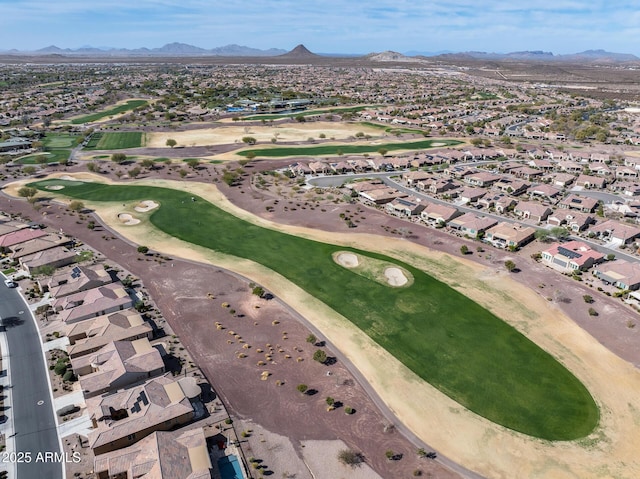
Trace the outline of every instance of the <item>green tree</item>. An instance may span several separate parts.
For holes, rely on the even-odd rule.
[[[37,170],[36,170],[35,166],[29,165],[22,168],[22,172],[26,175],[30,176],[36,173]]]
[[[138,246],[137,251],[142,254],[147,254],[149,250],[149,248],[145,246],[141,245],[142,246]]]
[[[194,170],[198,169],[197,168],[200,164],[200,160],[196,158],[191,158],[186,161],[186,162],[188,166]]]
[[[265,290],[260,286],[254,286],[252,290],[252,294],[257,296],[261,298],[264,296],[265,292]]]
[[[506,269],[510,272],[513,272],[516,268],[516,263],[511,260],[506,260],[504,264]]]
[[[555,228],[551,228],[550,232],[552,236],[559,240],[564,240],[568,238],[569,236],[569,232],[566,228],[562,227],[553,227]]]
[[[535,239],[537,239],[542,242],[546,242],[549,241],[550,237],[550,233],[548,230],[542,229],[538,229],[534,234]]]
[[[307,336],[306,341],[311,344],[315,344],[317,341],[317,339],[315,335],[311,333]]]
[[[331,397],[327,397],[325,400],[326,404],[329,406],[333,406],[335,403],[335,399]]]
[[[461,254],[466,255],[469,253],[469,249],[466,245],[462,245],[460,248],[460,250]]]
[[[18,195],[21,197],[28,198],[28,199],[33,197],[39,192],[36,188],[24,186],[25,187],[21,187],[18,191]]]
[[[70,211],[78,212],[82,211],[85,207],[84,203],[78,200],[74,200],[70,202],[69,207]]]
[[[388,153],[388,150],[384,148],[381,148],[376,151],[383,157]]]
[[[177,145],[177,141],[174,139],[170,138],[166,140],[166,146],[173,148]]]
[[[135,178],[140,175],[141,171],[142,170],[138,167],[134,167],[128,171],[128,175],[132,178]]]
[[[309,387],[305,384],[300,384],[297,386],[297,390],[302,394],[304,394],[307,392],[308,388]]]
[[[127,157],[126,154],[122,153],[115,153],[111,155],[111,161],[118,164],[121,164],[127,161]]]
[[[327,355],[325,351],[321,349],[317,349],[319,350],[316,350],[313,356],[313,359],[318,362],[322,364],[326,363],[327,359]]]
[[[145,159],[141,161],[141,165],[145,168],[149,169],[150,170],[154,169],[155,166],[155,162],[152,160],[148,158]]]
[[[249,145],[255,145],[257,142],[256,138],[249,136],[245,136],[242,138],[242,142]]]
[[[583,295],[583,301],[584,299],[585,303],[590,304],[594,302],[594,300],[592,296],[590,295]]]

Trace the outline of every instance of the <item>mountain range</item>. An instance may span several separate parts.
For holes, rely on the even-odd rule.
[[[28,52],[13,50],[1,53],[16,55],[45,55],[123,57],[183,57],[210,56],[233,57],[278,57],[294,59],[311,59],[319,57],[361,57],[372,62],[418,62],[426,60],[474,60],[527,61],[609,63],[640,62],[640,58],[630,54],[609,52],[602,50],[589,50],[579,53],[558,55],[544,51],[526,51],[503,53],[478,52],[474,51],[454,53],[449,51],[433,52],[424,52],[414,51],[403,53],[388,51],[366,55],[324,54],[317,54],[310,51],[302,44],[289,51],[277,48],[261,49],[233,44],[207,49],[183,43],[173,42],[158,48],[112,48],[85,46],[75,49],[67,48],[63,49],[53,45],[37,50]]]
[[[87,46],[76,49],[67,48],[63,49],[53,45],[37,50],[30,52],[18,52],[41,55],[45,54],[71,55],[127,56],[243,56],[259,57],[264,56],[275,56],[287,53],[287,50],[272,48],[264,50],[235,44],[227,45],[210,49],[206,49],[183,43],[173,42],[158,48],[154,48],[150,49],[145,47],[133,49],[121,48],[99,48]]]

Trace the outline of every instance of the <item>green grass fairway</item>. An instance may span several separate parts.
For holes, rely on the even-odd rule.
[[[106,110],[71,120],[71,124],[82,124],[100,120],[107,117],[122,113],[128,111],[133,110],[138,107],[146,105],[148,102],[144,100],[129,100],[124,104],[116,106],[107,110]]]
[[[370,122],[360,122],[359,124],[369,127],[380,129],[387,133],[396,135],[403,134],[424,134],[426,130],[414,128],[409,128],[400,126],[398,127],[393,127],[381,124]]]
[[[100,133],[94,133],[91,138],[85,149],[88,150],[112,150],[132,148],[138,148],[143,146],[144,138],[144,132],[102,132]]]
[[[315,156],[347,154],[352,154],[375,153],[382,148],[386,149],[389,152],[401,150],[418,150],[432,148],[434,143],[439,143],[443,146],[451,146],[463,143],[455,140],[427,140],[399,143],[392,143],[373,145],[355,145],[351,144],[337,145],[327,145],[306,147],[304,146],[280,147],[253,149],[241,151],[236,154],[246,157],[250,152],[254,153],[257,157],[266,157],[271,158],[276,157],[299,156]]]
[[[66,133],[47,133],[42,141],[43,143],[43,152],[34,154],[17,159],[15,163],[22,164],[36,164],[36,157],[43,155],[47,157],[47,163],[58,162],[69,159],[71,149],[76,145],[77,135]]]
[[[272,120],[287,118],[294,118],[297,116],[310,116],[326,114],[352,113],[364,110],[370,108],[375,108],[382,105],[361,105],[354,107],[334,108],[330,109],[306,110],[292,113],[272,114],[266,114],[254,115],[243,117],[239,117],[241,121]]]
[[[255,261],[281,274],[347,318],[419,376],[462,405],[491,421],[532,436],[549,440],[571,440],[587,436],[599,422],[599,410],[590,394],[577,378],[550,355],[509,325],[465,296],[420,270],[386,256],[309,240],[267,229],[240,220],[201,198],[192,203],[190,193],[159,187],[107,185],[95,183],[85,183],[77,186],[66,186],[60,193],[78,199],[119,203],[153,199],[163,205],[150,215],[151,223],[171,236],[220,252]],[[337,251],[352,251],[358,254],[399,265],[413,275],[415,283],[405,288],[391,288],[352,272],[334,262],[331,255]],[[46,191],[47,186],[61,183],[54,179],[29,184]]]

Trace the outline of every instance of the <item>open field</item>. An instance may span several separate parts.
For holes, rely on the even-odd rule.
[[[98,132],[93,135],[90,141],[85,148],[87,150],[109,150],[133,148],[138,148],[144,146],[144,142],[145,134],[142,132]]]
[[[47,133],[43,140],[43,152],[30,155],[17,159],[15,163],[22,164],[37,164],[36,158],[40,156],[45,156],[47,160],[47,163],[58,162],[62,160],[68,160],[72,148],[76,145],[77,135],[66,133]]]
[[[131,187],[86,183],[75,186],[65,186],[61,194],[93,202],[123,202],[153,199],[163,206],[151,213],[150,222],[160,230],[185,241],[225,254],[255,261],[280,274],[351,321],[416,374],[470,410],[508,428],[548,440],[569,440],[587,436],[598,423],[599,410],[584,386],[556,360],[516,330],[468,298],[420,270],[382,255],[357,250],[340,248],[364,258],[379,260],[408,272],[415,280],[411,286],[398,288],[372,281],[335,263],[332,257],[339,247],[285,234],[248,223],[199,198],[192,202],[190,193],[163,188],[139,186]],[[44,189],[58,183],[52,180],[32,184]],[[305,258],[305,262],[285,260],[286,258]]]
[[[319,146],[298,146],[248,149],[238,152],[237,154],[245,157],[250,153],[255,154],[256,158],[265,157],[271,158],[293,156],[314,156],[352,154],[375,153],[381,149],[387,150],[387,152],[402,151],[413,151],[431,148],[437,143],[435,146],[455,146],[463,142],[455,140],[435,139],[437,140],[428,140],[388,143],[378,142],[374,144],[330,144]]]
[[[358,112],[370,108],[375,108],[382,105],[361,105],[356,107],[334,108],[327,109],[305,110],[293,113],[271,114],[267,114],[244,116],[239,117],[241,121],[272,120],[287,118],[293,118],[297,116],[310,116],[328,114],[337,114]]]
[[[227,125],[216,128],[209,128],[177,132],[148,133],[147,147],[166,147],[166,141],[170,138],[176,140],[178,146],[203,146],[229,144],[237,143],[243,145],[242,138],[248,136],[255,138],[259,142],[270,142],[272,138],[277,138],[277,142],[293,142],[306,141],[310,138],[318,139],[322,133],[328,138],[343,140],[354,136],[359,132],[373,136],[380,136],[379,129],[356,124],[331,122],[311,122],[307,123],[289,123],[284,125],[262,126],[249,126]]]
[[[128,111],[133,110],[148,103],[146,100],[128,100],[126,103],[118,105],[106,110],[70,120],[72,124],[82,124],[97,121],[112,116]]]

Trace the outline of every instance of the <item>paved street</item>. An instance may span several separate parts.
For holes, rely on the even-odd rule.
[[[41,342],[36,326],[27,305],[16,289],[10,289],[0,282],[0,317],[9,347],[11,386],[12,406],[5,413],[13,422],[17,472],[17,479],[50,478],[55,479],[63,477],[62,463],[58,461],[45,462],[37,453],[60,453],[60,447],[46,370],[42,355]],[[6,460],[14,458],[7,454]]]

